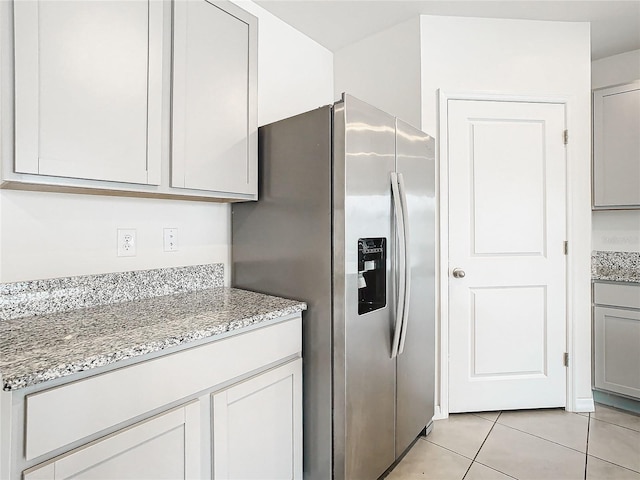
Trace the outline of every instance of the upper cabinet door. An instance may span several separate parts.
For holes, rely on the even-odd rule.
[[[201,0],[174,2],[172,128],[172,160],[171,187],[232,193],[257,195],[257,19],[233,4]]]
[[[14,3],[15,57],[15,172],[21,173],[155,185],[160,184],[162,45],[163,10],[162,2],[137,0],[123,1],[18,1]]]
[[[594,118],[593,129],[593,159],[594,163],[593,174],[593,204],[595,209],[628,208],[640,208],[640,80],[630,84],[596,90],[593,95],[593,112]]]

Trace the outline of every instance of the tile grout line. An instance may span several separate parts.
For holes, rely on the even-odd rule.
[[[502,412],[500,412],[493,423],[493,424],[482,443],[478,449],[472,460],[463,477],[462,476],[462,480],[464,480],[476,459],[480,451],[486,442],[488,438],[496,424],[498,419],[500,416]]]
[[[549,439],[514,427],[504,424],[499,424],[502,426],[519,432],[548,442],[553,444],[573,451],[581,454],[586,453],[576,449]]]
[[[471,458],[456,451],[450,448],[436,443],[432,441],[427,438],[422,438],[420,439],[430,444],[448,451],[455,454],[456,455],[462,457],[462,458],[472,460]]]
[[[639,474],[640,474],[640,471],[635,470],[631,468],[601,457],[594,455],[590,455],[592,456],[596,459],[609,464],[614,465],[623,469],[628,470],[634,473]]]
[[[589,416],[590,421],[592,419],[599,422],[618,427],[626,429],[631,431],[640,433],[640,430],[636,430],[636,429],[615,423],[608,421],[596,418],[597,417],[592,418]]]
[[[614,462],[608,459],[602,458],[595,455],[591,455],[595,458],[599,460],[616,466],[630,471],[636,473],[640,473],[640,472],[620,464]],[[585,480],[586,480],[588,459],[589,454],[588,453],[589,440],[590,430],[590,424],[592,412],[588,414],[589,422],[587,432],[587,449],[585,460]],[[616,424],[595,418],[592,419],[595,420],[611,425],[616,426],[630,430],[635,432],[635,430]]]
[[[612,411],[623,416],[628,416],[638,418],[640,418],[640,414],[632,411],[626,411],[623,409],[603,404],[594,404],[603,406]],[[595,415],[596,411],[592,412],[588,412],[589,418],[595,420],[612,425],[638,432],[640,432],[640,429],[638,429],[610,421],[598,418],[591,415]]]
[[[488,465],[483,464],[480,462],[475,460],[475,456],[473,461],[472,464],[477,463],[491,469],[496,471],[515,480],[517,480],[515,476],[514,478],[513,476],[495,468]],[[493,425],[498,424],[498,420],[502,414],[504,412],[502,411],[501,410],[496,419]],[[479,452],[476,454],[476,458],[480,451],[480,450],[488,438],[488,434],[487,437],[478,451]],[[493,430],[493,426],[491,430],[489,433]]]
[[[587,432],[586,444],[585,455],[584,478],[585,480],[587,480],[588,457],[589,445],[590,423],[591,425],[591,414],[590,411],[588,417]]]

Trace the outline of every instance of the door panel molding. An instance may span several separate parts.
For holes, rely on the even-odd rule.
[[[565,128],[569,128],[568,113],[571,97],[563,95],[539,95],[499,94],[484,92],[462,92],[438,90],[439,109],[437,115],[439,120],[437,174],[439,180],[437,185],[439,202],[438,210],[439,232],[439,252],[437,268],[439,278],[437,282],[438,292],[440,319],[436,327],[437,333],[436,404],[436,418],[446,418],[449,413],[449,306],[449,287],[450,271],[458,265],[449,265],[449,190],[448,108],[448,101],[453,100],[469,100],[495,102],[516,102],[561,104],[564,108],[564,116]],[[566,350],[571,358],[575,358],[574,331],[575,326],[573,297],[570,293],[575,280],[571,255],[566,257],[566,282],[565,286],[566,300]],[[575,398],[575,362],[570,362],[566,375],[566,411],[585,411],[585,399]],[[575,207],[571,199],[570,172],[568,157],[569,146],[565,150],[565,188],[566,230],[567,240],[571,242],[572,211]]]

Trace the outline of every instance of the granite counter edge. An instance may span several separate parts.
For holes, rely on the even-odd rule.
[[[136,363],[147,360],[150,355],[160,353],[160,355],[175,353],[180,347],[185,348],[200,346],[211,341],[216,341],[216,337],[228,338],[227,333],[233,335],[242,333],[247,330],[262,323],[286,318],[302,312],[308,308],[305,302],[299,302],[280,309],[243,318],[216,325],[212,328],[185,332],[183,335],[167,338],[161,341],[157,341],[135,345],[128,348],[112,352],[89,356],[80,360],[27,374],[6,377],[0,372],[4,391],[14,391],[29,387],[40,385],[47,382],[72,376],[81,373],[96,370],[96,374],[103,373],[104,367],[113,366],[123,362],[128,363],[122,367],[128,366],[132,363],[124,361],[132,360]],[[68,382],[76,380],[69,377]]]

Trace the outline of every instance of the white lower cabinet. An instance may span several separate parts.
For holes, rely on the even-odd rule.
[[[199,406],[196,401],[186,405],[154,417],[79,448],[43,466],[39,466],[24,473],[24,480],[103,479],[136,480],[185,479],[200,479],[200,425]]]
[[[593,310],[594,332],[594,387],[599,390],[620,394],[634,398],[640,399],[640,285],[626,284],[628,285],[594,283],[594,301],[595,305]]]
[[[273,324],[123,367],[85,377],[56,386],[24,391],[0,392],[0,479],[5,480],[27,480],[98,479],[107,480],[214,479],[302,479],[302,427],[301,314],[296,313]]]
[[[217,480],[237,480],[302,479],[302,426],[301,422],[302,360],[299,359],[212,395],[213,411],[212,421],[213,427],[213,477]]]

